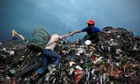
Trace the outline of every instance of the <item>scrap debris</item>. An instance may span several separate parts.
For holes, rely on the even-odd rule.
[[[140,84],[140,36],[132,36],[132,34],[130,34],[130,31],[123,28],[114,28],[110,26],[108,26],[103,29],[104,30],[111,36],[108,37],[101,33],[99,33],[99,42],[94,44],[87,41],[87,43],[83,44],[81,42],[82,39],[78,39],[77,41],[73,42],[62,42],[56,47],[55,51],[60,54],[62,58],[61,62],[57,68],[57,70],[51,70],[51,65],[52,64],[48,65],[48,70],[44,74],[37,77],[35,81],[31,82],[30,78],[33,73],[38,69],[41,64],[40,52],[33,52],[29,49],[27,47],[28,43],[22,42],[15,39],[13,39],[8,41],[0,42],[0,84]]]

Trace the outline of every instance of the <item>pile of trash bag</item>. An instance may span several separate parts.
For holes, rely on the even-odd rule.
[[[30,80],[30,78],[40,66],[41,65],[41,61],[40,52],[33,52],[29,49],[27,47],[27,43],[25,42],[21,42],[17,40],[11,40],[3,42],[0,43],[0,84],[140,84],[140,37],[138,36],[132,36],[129,31],[123,28],[114,28],[110,26],[106,26],[103,30],[107,32],[110,36],[106,36],[105,34],[101,33],[99,33],[99,40],[96,44],[91,42],[93,41],[87,40],[83,43],[82,44],[82,39],[78,39],[77,41],[73,42],[67,42],[63,41],[58,44],[55,49],[55,52],[60,54],[62,58],[61,62],[60,62],[58,67],[54,70],[52,69],[52,65],[54,61],[48,65],[48,67],[45,72],[41,75],[40,75],[33,81]]]

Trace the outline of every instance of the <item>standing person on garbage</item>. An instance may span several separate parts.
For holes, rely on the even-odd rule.
[[[85,40],[83,41],[88,40],[92,40],[93,42],[93,39],[95,43],[98,42],[98,32],[102,32],[106,34],[108,37],[109,35],[109,34],[103,30],[102,30],[98,27],[95,26],[95,21],[91,19],[92,20],[90,20],[87,22],[88,26],[81,30],[78,30],[72,33],[72,35],[77,34],[75,33],[87,32],[87,36],[86,34],[83,39]]]
[[[53,69],[55,69],[57,65],[58,65],[61,60],[61,56],[53,51],[53,50],[57,44],[59,39],[62,39],[68,36],[71,36],[72,34],[73,33],[68,33],[70,34],[67,34],[60,36],[57,34],[53,34],[50,38],[46,46],[45,47],[44,51],[41,53],[42,61],[42,65],[41,66],[31,77],[32,80],[35,80],[38,75],[43,73],[46,69],[47,66],[51,60],[52,59],[54,58],[55,60],[53,67]]]

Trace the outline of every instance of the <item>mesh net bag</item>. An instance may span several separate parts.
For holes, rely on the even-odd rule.
[[[34,52],[39,52],[44,51],[42,50],[46,47],[45,46],[47,43],[50,37],[49,33],[45,30],[41,28],[39,29],[35,29],[32,34],[32,36],[29,41],[27,45],[27,48]]]

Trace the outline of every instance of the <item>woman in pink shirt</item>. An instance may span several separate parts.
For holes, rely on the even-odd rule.
[[[53,67],[55,68],[59,63],[61,60],[61,56],[53,51],[53,50],[57,44],[58,40],[61,39],[65,38],[65,37],[73,35],[71,34],[73,33],[68,33],[70,34],[67,34],[60,36],[57,34],[53,34],[46,45],[44,50],[41,54],[42,60],[42,64],[40,68],[33,74],[31,78],[34,79],[35,79],[37,75],[41,74],[45,71],[47,66],[51,60],[52,59],[54,58],[55,60]]]

